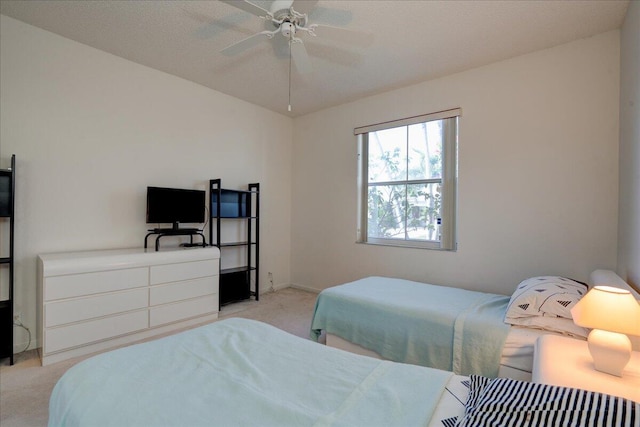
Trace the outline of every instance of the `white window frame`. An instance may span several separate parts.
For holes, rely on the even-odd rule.
[[[457,250],[456,220],[458,161],[458,127],[461,108],[444,111],[355,128],[354,133],[358,138],[358,218],[357,243],[453,251]],[[369,133],[377,131],[444,119],[451,119],[444,122],[444,133],[442,175],[441,182],[441,210],[440,241],[433,241],[414,239],[408,239],[369,237],[367,228],[368,224],[368,139]],[[410,180],[396,182],[410,184],[414,182]],[[420,180],[421,183],[435,180]]]

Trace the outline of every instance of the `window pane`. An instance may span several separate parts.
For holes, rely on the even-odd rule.
[[[443,134],[442,130],[443,120],[436,120],[428,122],[422,123],[409,126],[408,151],[408,164],[409,162],[408,179],[411,180],[441,178],[442,173]]]
[[[380,238],[390,238],[405,239],[405,197],[406,185],[392,185],[390,186],[370,186],[368,192],[368,233],[369,237]]]
[[[440,241],[440,227],[438,224],[438,219],[441,215],[441,184],[432,183],[430,184],[416,184],[407,186],[408,201],[407,208],[407,234],[409,239],[417,239],[435,241]]]
[[[407,145],[407,126],[396,128],[373,132],[369,133],[368,182],[384,182],[402,180],[407,180],[407,153],[406,149]]]

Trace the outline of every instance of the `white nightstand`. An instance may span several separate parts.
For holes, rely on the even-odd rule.
[[[595,370],[591,356],[586,341],[553,335],[544,335],[536,340],[532,377],[533,382],[590,390],[623,397],[640,402],[640,352],[633,351],[631,359],[623,372],[623,377],[618,377]]]

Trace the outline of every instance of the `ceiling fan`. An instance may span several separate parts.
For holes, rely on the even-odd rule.
[[[370,34],[366,34],[337,27],[309,23],[309,14],[316,6],[318,0],[274,0],[269,10],[246,0],[219,0],[225,3],[264,19],[267,24],[267,29],[242,40],[225,48],[221,52],[227,55],[235,55],[256,46],[264,41],[273,39],[279,34],[288,40],[290,58],[299,73],[304,74],[311,72],[311,65],[308,54],[303,41],[299,36],[305,33],[313,37],[319,36],[323,38],[338,40],[358,45],[365,46],[369,44],[371,40]]]

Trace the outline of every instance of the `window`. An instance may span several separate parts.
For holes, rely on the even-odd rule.
[[[358,223],[358,242],[365,243],[447,250],[456,250],[455,220],[456,214],[457,160],[457,142],[459,109],[431,114],[354,129],[359,138],[359,162],[358,185],[359,196]]]

